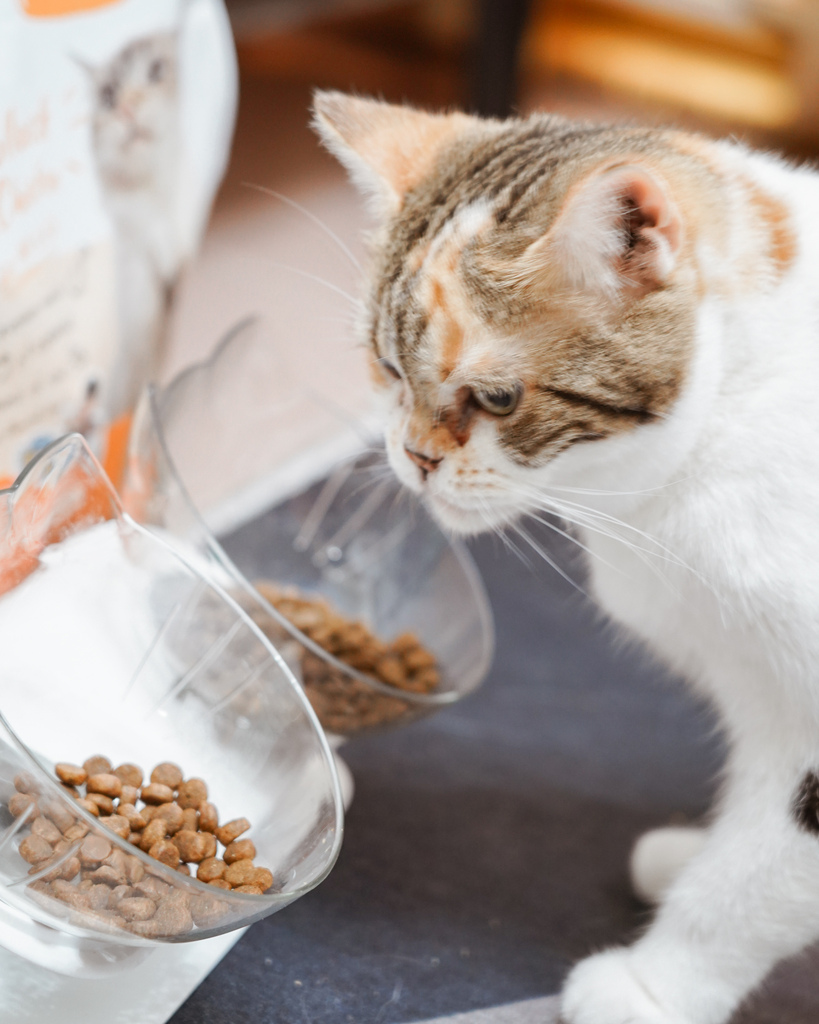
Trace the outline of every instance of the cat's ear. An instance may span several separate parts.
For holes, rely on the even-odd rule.
[[[553,225],[546,235],[529,247],[526,257],[550,268],[550,276],[559,273],[572,286],[580,289],[639,296],[665,284],[674,270],[683,240],[682,218],[667,185],[653,169],[635,164],[628,164],[595,172],[570,190]]]
[[[431,114],[408,107],[348,95],[333,91],[317,91],[314,97],[314,126],[327,147],[348,170],[354,183],[373,200],[377,213],[384,215],[395,211],[408,191],[421,181],[430,168],[441,146],[461,132],[471,119],[461,113]]]

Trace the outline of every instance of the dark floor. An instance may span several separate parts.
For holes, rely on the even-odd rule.
[[[174,1024],[397,1024],[556,992],[569,963],[599,945],[628,938],[646,921],[646,912],[629,895],[624,864],[632,841],[643,829],[679,817],[696,818],[707,806],[720,756],[707,714],[632,648],[616,644],[582,597],[543,562],[530,569],[492,538],[473,545],[495,609],[499,645],[493,672],[480,692],[462,704],[402,730],[358,740],[344,749],[358,784],[341,855],[333,874],[321,887],[280,914],[256,925],[173,1017]],[[742,1019],[747,1024],[807,1024],[819,1020],[819,986],[805,969],[791,969],[772,997]]]

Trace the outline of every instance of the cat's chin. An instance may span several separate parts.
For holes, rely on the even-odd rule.
[[[454,503],[437,495],[428,494],[424,497],[426,506],[440,526],[451,533],[466,536],[472,536],[501,528],[506,525],[514,518],[514,514],[487,506],[480,509],[468,508]]]

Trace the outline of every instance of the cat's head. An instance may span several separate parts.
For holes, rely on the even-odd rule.
[[[163,161],[163,147],[170,142],[177,128],[177,61],[178,39],[175,33],[163,32],[137,39],[120,51],[105,64],[87,68],[93,87],[93,128],[95,153],[100,171],[109,184],[124,186],[145,184],[157,173],[157,161]]]
[[[671,474],[693,444],[712,376],[698,355],[698,335],[704,330],[701,273],[696,251],[704,218],[718,232],[719,218],[702,198],[704,163],[672,146],[673,133],[582,125],[544,114],[512,121],[486,121],[457,113],[436,115],[335,93],[318,93],[315,103],[316,125],[322,137],[374,203],[381,225],[374,237],[372,274],[363,329],[372,357],[373,380],[386,400],[388,457],[402,482],[424,496],[437,519],[454,531],[470,533],[496,526],[541,506],[549,488],[582,486],[624,492],[652,486]]]

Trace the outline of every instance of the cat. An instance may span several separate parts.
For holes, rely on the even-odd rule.
[[[134,40],[99,67],[86,67],[93,86],[92,140],[104,205],[113,222],[116,248],[120,341],[105,400],[107,416],[112,419],[132,409],[144,382],[154,373],[176,283],[192,248],[179,224],[180,148],[178,33],[160,32]]]
[[[707,828],[658,830],[639,840],[632,863],[636,890],[659,905],[653,923],[632,946],[598,952],[572,968],[560,999],[564,1024],[723,1024],[777,963],[819,939],[819,408],[819,176],[775,157],[677,130],[592,125],[543,114],[503,121],[421,111],[326,91],[315,96],[316,130],[368,197],[380,221],[372,242],[372,269],[360,328],[386,412],[386,444],[391,467],[445,528],[461,535],[501,529],[530,514],[555,513],[570,521],[587,553],[591,587],[602,609],[707,697],[721,718],[729,748],[722,791]]]

